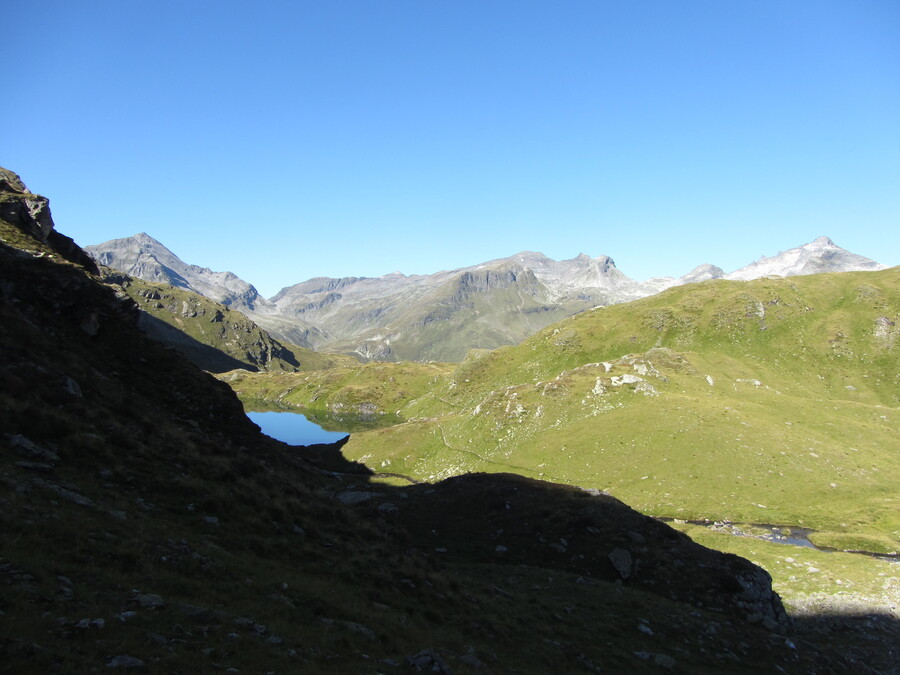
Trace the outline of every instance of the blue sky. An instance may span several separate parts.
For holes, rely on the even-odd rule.
[[[900,264],[900,4],[894,0],[733,2],[660,0],[561,2],[437,0],[261,1],[28,0],[4,8],[6,94],[0,115],[0,164],[19,173],[32,190],[50,197],[57,228],[84,246],[147,231],[187,262],[234,272],[267,294],[314,276],[422,274],[534,250],[558,259],[606,254],[631,278],[680,274],[703,262],[729,270],[827,234],[840,246],[890,265]]]

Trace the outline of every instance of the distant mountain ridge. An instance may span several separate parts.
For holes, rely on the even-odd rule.
[[[186,263],[150,235],[143,233],[84,248],[100,263],[145,280],[167,283],[199,293],[246,314],[277,339],[319,350],[353,354],[367,360],[461,360],[470,349],[515,344],[551,323],[589,308],[640,299],[675,286],[714,279],[747,280],[773,275],[788,276],[818,273],[885,269],[885,265],[842,249],[826,237],[759,260],[728,274],[715,265],[702,264],[679,278],[656,277],[643,281],[633,280],[619,270],[610,256],[591,257],[583,253],[572,259],[557,261],[537,252],[528,251],[471,266],[424,275],[407,276],[398,272],[379,277],[313,278],[284,288],[270,299],[263,298],[252,285],[229,272],[219,272]]]

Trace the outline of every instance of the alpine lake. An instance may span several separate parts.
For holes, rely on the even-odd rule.
[[[403,422],[402,418],[395,415],[363,416],[339,415],[304,409],[289,409],[265,407],[258,405],[253,405],[254,410],[246,410],[247,417],[261,428],[262,433],[290,445],[303,446],[336,443],[352,433],[390,426]]]

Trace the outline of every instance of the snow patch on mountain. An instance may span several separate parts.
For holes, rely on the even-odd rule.
[[[838,246],[828,237],[822,236],[807,244],[781,252],[771,257],[762,257],[756,261],[724,276],[730,280],[750,280],[772,275],[783,276],[791,276],[830,272],[863,271],[877,271],[887,267],[867,258],[850,252]]]

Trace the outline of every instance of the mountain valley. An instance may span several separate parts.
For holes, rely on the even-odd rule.
[[[460,363],[372,362],[305,352],[227,314],[239,304],[261,315],[272,308],[230,277],[233,292],[207,304],[186,291],[104,271],[54,228],[46,199],[30,193],[14,173],[0,172],[0,382],[0,524],[0,640],[3,672],[90,672],[110,667],[155,672],[682,672],[895,673],[900,627],[895,553],[898,543],[897,376],[898,269],[744,281],[711,279],[581,313],[542,327],[530,322],[522,343],[493,350],[467,348]],[[544,275],[508,259],[485,270],[466,270],[434,288],[408,277],[408,292],[446,300],[424,326],[454,321],[462,304],[491,313],[497,299],[532,310],[561,302],[550,277],[570,275],[546,261]],[[397,416],[397,424],[352,435],[346,444],[297,448],[271,440],[247,420],[235,391],[246,401],[359,416]],[[883,558],[805,550],[712,532],[686,521],[702,519],[809,526],[823,546],[883,554]],[[306,295],[350,292],[361,281],[320,280],[278,299],[298,312]],[[166,349],[186,337],[145,334],[148,313],[216,352]],[[611,261],[568,262],[592,279],[617,277]],[[241,364],[215,378],[194,365],[208,358],[222,366]],[[470,334],[498,335],[476,321]],[[511,309],[504,321],[527,328]],[[653,516],[677,517],[673,528]]]

